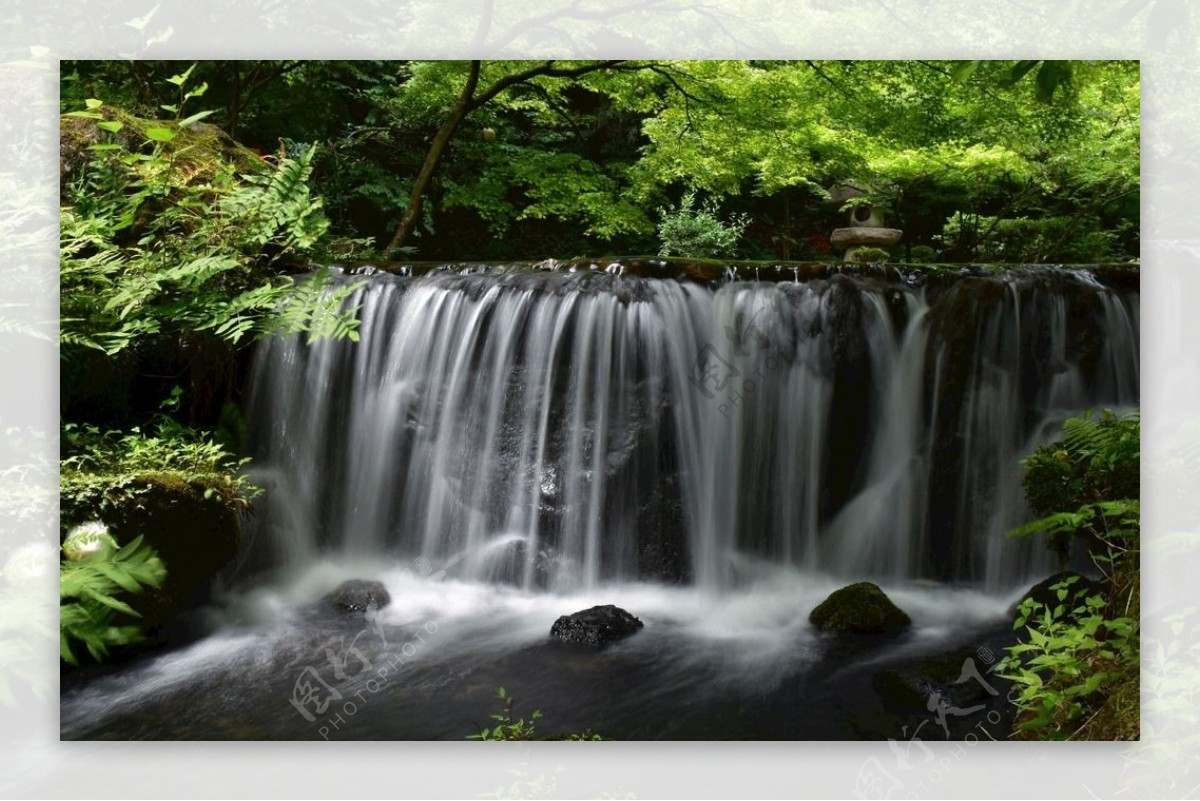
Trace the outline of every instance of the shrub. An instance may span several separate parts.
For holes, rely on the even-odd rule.
[[[975,259],[1013,263],[1042,263],[1049,262],[1082,263],[1111,260],[1125,260],[1120,241],[1121,231],[1102,231],[1099,219],[1092,215],[1076,217],[1060,216],[1000,218],[956,212],[946,222],[938,239],[946,248],[972,252]]]
[[[881,248],[871,247],[861,247],[854,250],[850,257],[850,262],[861,264],[886,262],[890,260],[891,256],[887,250]]]
[[[909,254],[909,259],[910,263],[927,264],[938,260],[938,254],[935,249],[927,245],[916,245],[911,248]]]
[[[1018,736],[1035,736],[1047,739],[1069,739],[1078,735],[1105,706],[1116,689],[1137,678],[1139,669],[1138,620],[1128,617],[1106,618],[1104,598],[1071,588],[1079,576],[1073,576],[1052,587],[1059,602],[1050,608],[1029,597],[1019,607],[1014,629],[1025,627],[1029,639],[1007,649],[1007,655],[997,663],[996,672],[1017,685],[1018,691],[1013,700],[1019,711],[1015,724]],[[1136,714],[1131,725],[1107,734],[1114,739],[1137,739],[1138,733]]]
[[[1040,518],[1018,529],[1023,534],[1043,532],[1049,534],[1051,547],[1065,559],[1071,535],[1080,534],[1094,546],[1098,541],[1096,525],[1106,527],[1112,515],[1122,516],[1123,509],[1096,505],[1103,502],[1138,498],[1140,486],[1140,418],[1137,410],[1120,416],[1106,410],[1097,415],[1089,413],[1065,421],[1061,439],[1038,448],[1024,460],[1023,486],[1030,509]]]
[[[726,257],[733,254],[739,240],[750,221],[747,215],[733,214],[727,222],[720,219],[718,204],[710,198],[697,208],[695,192],[688,192],[682,199],[677,209],[659,208],[661,219],[657,229],[660,242],[660,255],[699,258]]]

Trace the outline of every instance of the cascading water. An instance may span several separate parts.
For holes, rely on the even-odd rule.
[[[884,274],[835,274],[796,280],[707,282],[604,273],[499,268],[412,276],[372,275],[350,301],[360,308],[361,342],[278,339],[264,344],[257,356],[250,418],[257,477],[269,490],[259,516],[256,548],[273,547],[266,561],[304,563],[320,553],[420,555],[465,579],[583,592],[609,580],[682,581],[712,592],[737,586],[763,565],[783,565],[834,576],[933,580],[1007,589],[1052,568],[1044,548],[1002,536],[1024,516],[1019,458],[1052,435],[1064,417],[1095,406],[1131,406],[1138,402],[1138,295],[1135,286],[1105,285],[1092,272],[1041,268],[925,281]]]
[[[1088,408],[1138,403],[1137,269],[966,271],[958,275],[861,268],[843,275],[836,267],[752,268],[713,276],[690,264],[622,262],[608,269],[441,268],[419,276],[340,276],[366,282],[351,300],[361,320],[360,342],[271,339],[257,353],[248,418],[256,482],[265,486],[236,584],[205,612],[213,624],[202,640],[65,691],[60,715],[63,738],[459,739],[485,725],[499,686],[547,712],[537,731],[560,735],[588,728],[619,739],[896,739],[928,720],[927,684],[891,692],[931,663],[951,665],[953,683],[964,653],[997,653],[1012,642],[1009,606],[1023,589],[1056,569],[1044,545],[1003,536],[1025,518],[1019,458],[1056,435],[1063,418]],[[874,578],[914,622],[906,634],[848,641],[816,631],[807,614],[834,589],[859,578]],[[576,649],[548,636],[557,616],[611,602],[644,620],[645,630],[603,651]],[[324,595],[348,578],[379,580],[393,600],[368,619],[332,609]],[[982,712],[950,722],[946,736],[975,737]],[[1000,693],[982,722],[1013,714]]]

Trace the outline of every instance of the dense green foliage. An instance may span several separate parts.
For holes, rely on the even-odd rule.
[[[324,274],[298,284],[280,275],[279,262],[313,249],[329,228],[318,199],[311,198],[307,184],[311,172],[312,150],[256,167],[258,172],[238,175],[238,162],[212,150],[221,143],[216,133],[192,131],[180,123],[167,128],[114,111],[106,120],[103,106],[93,103],[85,118],[96,124],[66,128],[78,137],[102,139],[85,147],[91,154],[66,187],[60,219],[61,340],[65,359],[84,346],[112,355],[152,336],[210,335],[236,344],[249,335],[305,330],[318,335],[354,336],[354,322],[337,311],[345,292],[324,293]]]
[[[931,247],[941,260],[1068,261],[1125,260],[1138,256],[1140,95],[1136,62],[734,61],[492,61],[328,62],[200,62],[192,78],[209,84],[204,101],[215,113],[207,120],[263,151],[320,141],[312,166],[329,215],[340,233],[386,245],[410,207],[415,186],[422,201],[410,240],[422,258],[527,258],[659,251],[656,211],[694,193],[698,209],[714,203],[723,218],[746,213],[752,220],[736,256],[824,258],[828,232],[843,223],[843,213],[827,197],[834,184],[853,184],[905,233],[900,248]],[[178,89],[160,81],[170,63],[65,62],[63,108],[71,111],[89,97],[102,97],[147,117],[178,101]]]
[[[1010,649],[996,669],[1019,686],[1017,734],[1042,739],[1137,739],[1139,718],[1135,691],[1131,699],[1128,687],[1137,685],[1140,668],[1139,626],[1140,560],[1138,481],[1140,424],[1137,411],[1119,416],[1107,411],[1095,417],[1089,414],[1066,421],[1061,440],[1043,446],[1026,459],[1025,487],[1030,505],[1041,517],[1013,531],[1011,536],[1048,535],[1051,547],[1065,557],[1071,538],[1082,538],[1102,576],[1102,592],[1093,595],[1072,586],[1079,578],[1073,575],[1052,588],[1058,602],[1046,603],[1030,597],[1020,604],[1013,629],[1025,629],[1025,638]]]
[[[63,432],[60,490],[64,521],[70,521],[76,509],[103,516],[147,491],[146,480],[150,478],[177,484],[201,486],[205,498],[215,498],[234,509],[245,509],[260,491],[236,471],[249,460],[237,458],[205,432],[181,426],[168,418],[151,434],[136,428],[129,432],[101,431],[98,427],[67,424]]]
[[[1041,533],[1049,534],[1051,546],[1065,559],[1071,535],[1086,537],[1091,546],[1103,542],[1102,532],[1131,519],[1136,525],[1140,484],[1140,415],[1135,410],[1121,416],[1105,410],[1096,416],[1090,413],[1065,421],[1061,440],[1041,446],[1025,459],[1023,483],[1027,500],[1037,519],[1016,530],[1018,535]]]

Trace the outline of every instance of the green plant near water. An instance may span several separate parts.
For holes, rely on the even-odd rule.
[[[738,242],[750,221],[748,215],[734,214],[727,220],[722,220],[717,202],[711,198],[697,205],[695,192],[687,192],[677,208],[661,208],[658,235],[660,242],[660,255],[696,258],[724,257],[734,255]]]
[[[148,587],[160,587],[166,575],[165,567],[152,548],[139,537],[113,553],[96,556],[80,561],[64,561],[60,568],[60,656],[63,661],[76,666],[80,664],[75,648],[82,646],[95,661],[103,661],[114,647],[139,643],[144,640],[144,632],[135,622],[117,622],[118,614],[134,619],[141,616],[121,596],[125,594],[138,594]]]
[[[514,718],[514,700],[503,687],[499,687],[496,694],[502,706],[500,710],[490,716],[495,725],[483,727],[478,733],[466,736],[470,740],[493,741],[528,741],[542,739],[559,739],[577,741],[601,741],[603,737],[588,730],[578,732],[555,738],[544,738],[536,736],[536,721],[542,717],[542,710],[534,710],[528,718]]]
[[[152,431],[144,432],[139,428],[123,431],[106,431],[91,425],[66,424],[63,429],[63,458],[60,464],[60,498],[64,523],[80,515],[105,517],[108,512],[120,509],[150,491],[146,478],[200,487],[205,498],[215,498],[237,511],[245,510],[262,491],[238,472],[250,459],[239,458],[215,441],[211,434],[184,426],[164,416]]]
[[[1102,712],[1114,686],[1137,680],[1139,666],[1138,621],[1130,617],[1105,617],[1105,598],[1072,587],[1079,577],[1071,576],[1050,588],[1058,600],[1051,607],[1028,597],[1019,606],[1013,628],[1025,628],[1027,639],[1007,649],[1007,655],[997,664],[996,673],[1018,685],[1013,701],[1020,711],[1016,721],[1017,733],[1047,739],[1071,739],[1080,735]]]
[[[1084,539],[1093,553],[1104,553],[1110,539],[1125,539],[1124,534],[1137,519],[1140,482],[1140,416],[1137,410],[1119,414],[1105,410],[1097,414],[1089,412],[1064,422],[1062,438],[1038,448],[1024,460],[1023,486],[1027,500],[1037,519],[1015,530],[1013,537],[1045,532],[1053,549],[1065,560],[1071,537],[1078,536]]]
[[[1041,739],[1135,739],[1138,735],[1140,539],[1138,480],[1140,431],[1137,411],[1119,415],[1106,411],[1098,415],[1086,414],[1065,422],[1062,439],[1039,448],[1024,461],[1026,497],[1038,518],[1010,532],[1013,537],[1045,535],[1051,548],[1065,559],[1071,539],[1081,539],[1102,576],[1102,591],[1089,594],[1075,587],[1079,577],[1071,576],[1051,588],[1056,601],[1048,605],[1029,597],[1019,606],[1013,629],[1025,629],[1025,635],[998,664],[998,674],[1018,684],[1016,735]]]

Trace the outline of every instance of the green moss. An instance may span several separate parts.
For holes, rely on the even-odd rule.
[[[1138,674],[1134,673],[1112,688],[1103,704],[1090,721],[1085,724],[1074,739],[1104,741],[1127,741],[1140,739],[1140,683]]]
[[[850,261],[854,263],[862,264],[887,262],[891,260],[890,253],[885,249],[873,247],[860,247],[851,254]]]
[[[859,582],[836,591],[810,612],[809,620],[816,628],[826,631],[861,634],[894,631],[911,625],[911,618],[895,605],[877,585],[869,582]]]
[[[173,162],[187,182],[210,181],[230,167],[238,173],[264,172],[269,165],[254,151],[239,144],[216,125],[200,122],[181,128],[176,120],[160,120],[138,117],[112,106],[103,106],[95,111],[101,119],[63,115],[60,119],[60,156],[65,164],[81,166],[94,156],[92,145],[116,144],[128,152],[149,151],[154,142],[146,135],[149,129],[165,129],[173,133],[175,138],[161,144],[163,154]],[[99,122],[120,123],[120,130],[113,132],[98,129]]]

